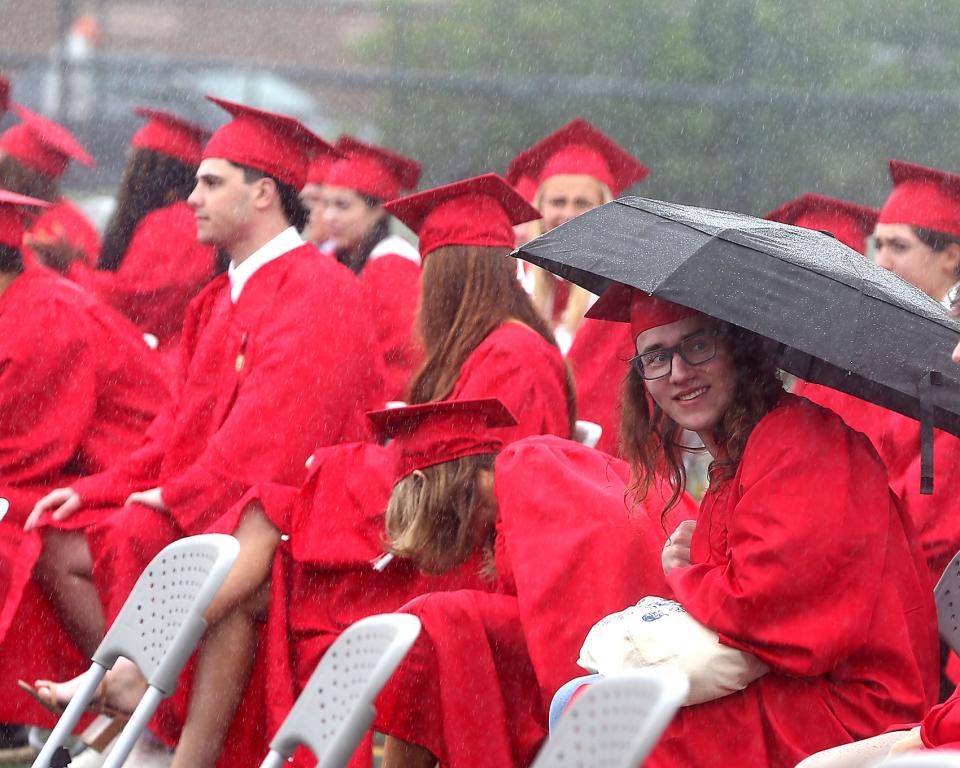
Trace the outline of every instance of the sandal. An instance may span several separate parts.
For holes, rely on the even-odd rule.
[[[106,704],[106,679],[100,683],[97,690],[98,694],[87,706],[87,712],[98,715],[102,715],[109,719],[103,727],[95,734],[88,736],[86,731],[78,737],[87,747],[101,753],[120,732],[129,720],[130,714],[119,710],[112,706]],[[54,715],[61,716],[65,710],[65,706],[57,703],[54,696],[53,700],[43,695],[37,688],[22,680],[18,680],[18,686],[38,703]],[[52,694],[54,689],[50,688]]]

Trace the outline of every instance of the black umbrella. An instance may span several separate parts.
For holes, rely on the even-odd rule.
[[[597,293],[613,288],[601,301],[610,304],[619,282],[756,332],[776,343],[779,367],[805,380],[829,386],[922,421],[924,493],[932,483],[932,427],[960,436],[960,370],[951,363],[950,354],[960,337],[960,327],[937,302],[827,234],[738,214],[627,196],[590,211],[525,244],[513,254]]]

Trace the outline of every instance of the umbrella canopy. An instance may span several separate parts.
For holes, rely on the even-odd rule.
[[[960,324],[951,319],[939,304],[908,283],[876,265],[827,234],[739,214],[685,206],[636,197],[625,197],[596,208],[523,245],[513,254],[597,293],[612,292],[600,300],[608,309],[617,307],[618,293],[627,294],[621,283],[756,332],[772,341],[780,368],[805,380],[829,386],[920,420],[925,428],[923,453],[930,454],[933,426],[960,436],[960,370],[951,363],[950,354],[960,337]],[[933,477],[929,454],[924,464]]]

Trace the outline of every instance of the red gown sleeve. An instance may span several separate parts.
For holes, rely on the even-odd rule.
[[[932,749],[936,748],[955,749],[960,748],[960,691],[955,691],[947,701],[932,708],[922,720],[920,734],[925,747]]]
[[[864,644],[875,604],[875,581],[884,571],[891,509],[881,463],[866,446],[862,436],[838,426],[828,432],[807,428],[805,423],[782,410],[769,414],[750,437],[736,478],[707,495],[693,540],[694,565],[672,571],[667,579],[680,603],[699,621],[720,634],[722,642],[753,654],[772,667],[797,676],[823,675]],[[727,542],[710,541],[710,525],[720,513],[726,518]],[[724,494],[736,492],[738,499],[732,509],[724,511]],[[704,548],[714,550],[714,560],[705,562]]]
[[[370,261],[360,274],[360,281],[371,307],[375,307],[374,316],[375,332],[379,346],[382,351],[385,370],[385,392],[387,400],[403,400],[406,396],[406,390],[414,373],[423,363],[424,353],[415,333],[415,320],[420,294],[420,266],[409,259],[399,255],[385,255]]]

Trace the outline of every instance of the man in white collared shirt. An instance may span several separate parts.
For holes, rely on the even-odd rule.
[[[382,370],[371,322],[352,273],[334,260],[323,257],[297,234],[305,213],[298,198],[310,153],[334,150],[293,119],[217,100],[235,119],[217,131],[206,147],[189,202],[196,214],[199,240],[224,250],[231,258],[228,273],[213,280],[192,304],[185,321],[180,381],[176,382],[174,403],[157,417],[142,448],[111,469],[48,495],[36,507],[29,524],[40,524],[47,513],[61,521],[83,507],[114,506],[89,540],[93,575],[109,625],[144,567],[163,546],[180,537],[209,531],[234,532],[241,519],[238,503],[256,484],[271,483],[299,486],[304,478],[304,461],[317,447],[366,438],[365,411],[382,405]],[[124,709],[138,687],[131,671],[118,665],[112,673],[111,703]],[[60,700],[69,698],[75,686],[63,684],[51,692]],[[207,756],[186,756],[184,764],[205,765]],[[281,520],[266,535],[279,535]],[[229,695],[221,688],[206,695]]]

